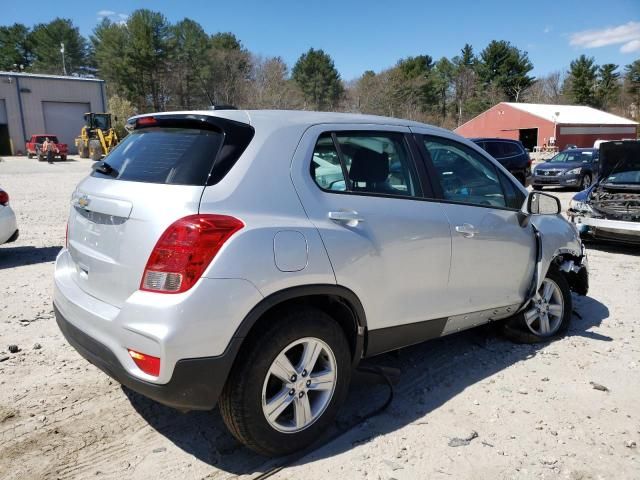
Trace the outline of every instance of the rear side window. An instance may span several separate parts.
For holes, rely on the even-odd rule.
[[[203,185],[207,182],[214,161],[223,142],[223,134],[218,131],[174,128],[146,128],[131,133],[104,160],[111,169],[110,176],[95,170],[91,175],[103,178],[110,177],[121,180],[151,183],[185,185]]]
[[[417,179],[410,154],[403,134],[391,132],[357,132],[337,132],[333,134],[326,133],[320,136],[315,147],[311,164],[311,174],[316,183],[325,190],[400,196],[420,196]]]
[[[485,149],[492,157],[497,158],[495,159],[500,158],[504,156],[502,146],[502,142],[491,142],[487,141],[489,142],[485,142]]]
[[[520,147],[517,143],[507,142],[503,142],[503,154],[505,157],[508,156],[514,156],[518,155],[522,153],[522,149]]]
[[[346,186],[345,177],[337,150],[333,142],[331,134],[324,134],[319,137],[315,147],[311,164],[311,174],[318,186],[326,190],[341,191],[346,190]]]

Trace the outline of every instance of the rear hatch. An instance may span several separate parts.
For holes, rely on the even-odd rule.
[[[208,115],[159,115],[133,118],[129,124],[131,132],[103,161],[95,163],[92,174],[80,183],[73,195],[68,227],[68,249],[75,265],[74,280],[86,293],[105,302],[120,307],[132,293],[139,289],[145,265],[160,236],[175,221],[185,216],[198,213],[200,200],[204,187],[219,182],[231,168],[253,137],[253,129],[247,124]]]

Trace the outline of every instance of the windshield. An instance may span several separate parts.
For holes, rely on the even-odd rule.
[[[627,185],[631,184],[636,185],[640,184],[640,170],[631,170],[627,171],[615,172],[607,177],[603,182],[604,184],[617,185]]]
[[[565,151],[567,152],[562,152],[553,157],[549,162],[552,163],[584,163],[591,162],[594,157],[594,151]]]

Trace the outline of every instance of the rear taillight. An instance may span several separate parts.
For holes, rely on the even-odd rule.
[[[145,354],[129,349],[128,348],[128,353],[140,370],[148,374],[153,376],[158,377],[160,372],[160,358]]]
[[[7,192],[3,190],[0,190],[0,204],[3,205],[7,205],[9,202],[9,196]]]
[[[207,214],[199,214],[185,217],[175,222],[167,228],[158,241],[147,262],[140,286],[141,290],[165,293],[180,293],[189,289],[196,283],[219,250],[230,237],[244,226],[243,222],[230,216]]]

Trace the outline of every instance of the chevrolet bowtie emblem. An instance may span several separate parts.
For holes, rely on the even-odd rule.
[[[88,206],[90,202],[90,200],[87,195],[83,195],[85,196],[80,197],[77,202],[80,207],[84,208]]]

